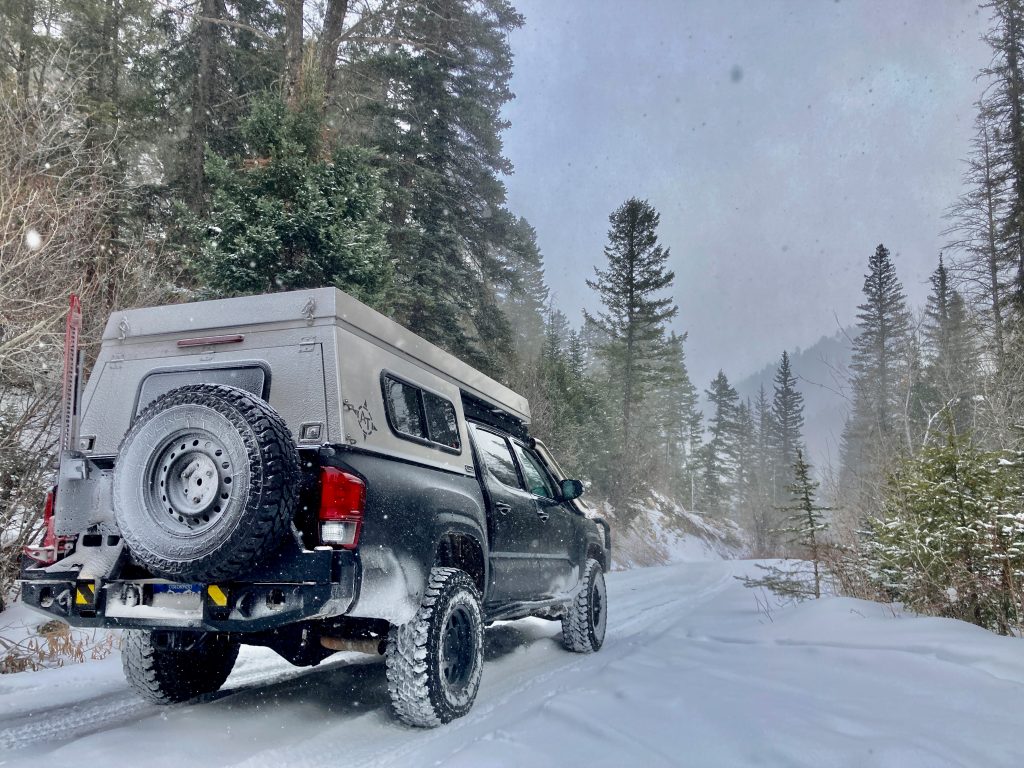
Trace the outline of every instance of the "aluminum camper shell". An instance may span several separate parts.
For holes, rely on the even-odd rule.
[[[466,431],[463,399],[525,429],[530,420],[528,400],[338,289],[317,289],[126,310],[113,313],[104,330],[101,348],[83,394],[77,448],[83,458],[94,460],[113,459],[134,418],[156,397],[176,387],[199,380],[239,385],[262,396],[281,414],[300,448],[342,445],[466,475],[475,475],[475,464]],[[392,376],[448,399],[457,411],[460,437],[458,449],[402,438],[391,426],[383,391],[383,376]],[[81,494],[69,488],[58,498],[57,533],[71,535],[93,525],[112,521],[101,478]]]

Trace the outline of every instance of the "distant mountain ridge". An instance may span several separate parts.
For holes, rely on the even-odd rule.
[[[852,351],[851,342],[857,332],[853,329],[847,329],[830,336],[822,336],[814,345],[802,350],[798,347],[790,352],[791,365],[797,380],[797,387],[804,396],[805,438],[809,460],[815,467],[819,475],[830,465],[838,467],[840,439],[848,412],[848,387],[847,380]],[[781,351],[778,357],[759,371],[733,384],[742,400],[756,401],[759,387],[763,384],[769,401],[774,393],[774,379]]]

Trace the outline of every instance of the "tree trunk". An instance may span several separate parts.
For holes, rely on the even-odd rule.
[[[13,37],[11,3],[7,0],[0,0],[0,80],[6,80],[8,75],[9,68],[8,64],[9,60],[9,55],[13,48],[14,42]]]
[[[120,33],[123,17],[123,5],[122,0],[111,0],[110,7],[110,34],[108,38],[108,98],[113,106],[115,125],[119,116],[120,96],[119,92],[121,59],[120,48]]]
[[[34,43],[35,0],[22,0],[22,4],[18,34],[18,45],[19,49],[17,62],[18,84],[19,95],[24,99],[29,98],[30,81]]]
[[[218,33],[216,24],[210,21],[200,20],[198,32],[198,68],[194,89],[188,145],[185,186],[189,203],[194,211],[201,211],[203,207],[204,171],[205,148],[209,130],[215,63],[215,49]],[[202,0],[202,16],[206,19],[217,18],[217,0]]]
[[[285,98],[288,107],[293,110],[297,109],[299,102],[301,85],[303,50],[303,0],[279,0],[285,12],[285,57],[285,70],[284,74]]]
[[[995,348],[999,371],[1005,370],[1005,350],[1003,336],[1003,323],[1002,310],[1003,299],[999,276],[1000,267],[999,238],[996,209],[997,205],[994,194],[997,182],[994,177],[995,162],[992,157],[990,141],[987,123],[983,123],[982,145],[986,223],[986,260],[988,269],[989,289],[992,311],[992,318]]]
[[[1021,33],[1021,20],[1016,1],[1006,4],[1006,35],[1005,50],[1007,66],[1007,95],[1010,117],[1011,158],[1013,182],[1013,200],[1010,225],[1010,239],[1013,246],[1017,264],[1016,286],[1014,298],[1018,311],[1024,310],[1024,85],[1019,57],[1019,37]]]
[[[319,58],[319,68],[324,91],[324,105],[328,102],[333,92],[337,71],[337,59],[344,23],[348,8],[349,0],[328,0],[325,15],[320,43]]]

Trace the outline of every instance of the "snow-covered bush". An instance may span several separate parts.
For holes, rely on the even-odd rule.
[[[950,434],[924,448],[919,455],[903,462],[890,478],[882,515],[868,520],[861,555],[867,576],[884,594],[916,611],[962,619],[1005,634],[1020,634],[1024,621],[1022,610],[1024,570],[1024,487],[1021,455],[1003,451],[985,451],[975,446],[966,438]]]

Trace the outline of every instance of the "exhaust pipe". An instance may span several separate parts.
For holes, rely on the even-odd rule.
[[[386,640],[382,638],[378,639],[373,638],[363,639],[352,639],[328,637],[321,637],[320,640],[322,646],[328,649],[336,651],[345,651],[369,654],[372,655],[383,655],[386,647]]]

